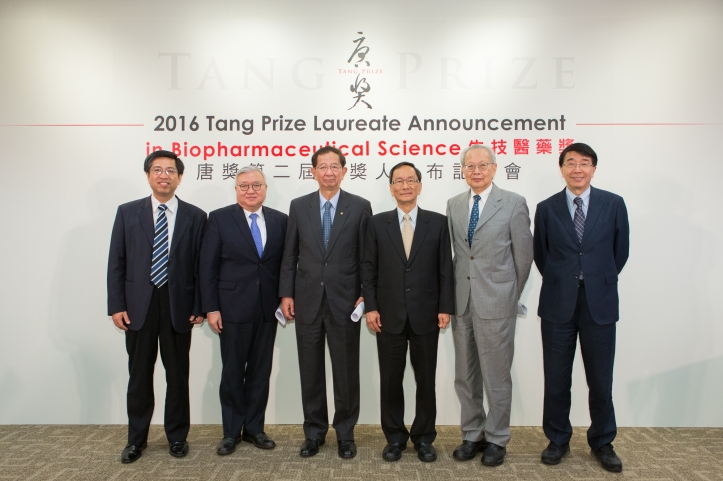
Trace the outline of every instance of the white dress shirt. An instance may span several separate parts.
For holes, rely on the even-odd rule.
[[[174,197],[164,204],[167,206],[165,213],[168,225],[168,240],[169,252],[172,245],[172,239],[174,231],[175,222],[178,209],[178,200],[176,196],[172,196]],[[155,196],[151,195],[151,199],[153,210],[153,218],[154,230],[160,210],[159,207],[162,203],[156,199]]]
[[[247,220],[250,229],[252,223],[251,214],[256,213],[258,216],[256,220],[256,223],[259,228],[261,235],[262,241],[262,245],[265,249],[265,247],[267,236],[266,230],[265,219],[263,214],[263,210],[261,207],[255,212],[247,211],[246,209],[242,209]]]
[[[491,190],[493,184],[491,183],[486,189],[479,194],[475,194],[473,190],[470,188],[469,207],[468,216],[468,220],[471,219],[471,215],[474,204],[474,195],[480,195],[480,199],[478,208],[481,215],[485,204],[489,197]]]

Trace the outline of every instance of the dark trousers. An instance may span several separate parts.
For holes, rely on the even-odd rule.
[[[560,324],[542,320],[541,326],[545,382],[543,421],[543,429],[549,440],[559,445],[568,444],[572,434],[572,428],[569,418],[571,403],[572,370],[578,335],[580,341],[581,351],[589,392],[589,405],[591,425],[587,433],[588,443],[592,449],[596,450],[614,439],[617,431],[612,396],[613,370],[616,334],[616,323],[600,325],[593,321],[589,311],[584,287],[579,287],[577,303],[572,319],[568,323]]]
[[[335,412],[332,425],[336,431],[337,440],[354,441],[354,429],[359,417],[360,394],[359,367],[360,323],[346,319],[344,325],[339,325],[333,317],[325,293],[318,313],[312,324],[296,323],[296,332],[301,384],[305,437],[311,439],[324,439],[329,427],[326,388],[325,359],[325,338],[328,343],[332,368]]]
[[[414,445],[424,442],[433,442],[436,437],[435,423],[436,419],[436,396],[435,385],[439,332],[438,328],[429,334],[418,335],[413,332],[408,318],[404,330],[399,334],[393,334],[383,331],[376,334],[379,360],[381,387],[381,424],[388,443],[398,443],[405,444],[410,437]],[[409,345],[410,360],[412,365],[417,386],[416,396],[415,418],[409,432],[404,424],[404,400],[403,379],[406,365],[407,345]]]
[[[221,353],[223,366],[219,392],[220,396],[223,426],[223,438],[239,438],[242,428],[246,434],[256,435],[264,431],[264,422],[269,392],[269,380],[272,368],[273,348],[277,326],[276,320],[265,321],[260,298],[254,309],[253,322],[235,323],[225,322],[220,336]]]
[[[164,426],[169,443],[186,440],[190,425],[189,386],[189,354],[191,342],[191,332],[179,333],[174,330],[171,319],[168,287],[167,283],[159,288],[154,288],[148,313],[144,324],[139,331],[126,330],[126,346],[129,357],[129,379],[127,397],[127,407],[129,422],[128,443],[139,446],[146,442],[155,403],[153,385],[153,375],[159,344],[162,361],[166,371],[167,388],[165,401]]]

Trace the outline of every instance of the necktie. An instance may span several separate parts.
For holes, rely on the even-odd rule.
[[[576,197],[574,200],[575,205],[577,206],[574,215],[574,224],[576,233],[579,241],[581,242],[583,236],[585,224],[585,216],[582,208],[583,202],[580,197]]]
[[[250,216],[251,220],[252,220],[250,228],[253,239],[258,253],[260,259],[263,254],[263,246],[261,233],[259,227],[257,223],[258,214],[252,213]]]
[[[471,247],[474,234],[477,224],[479,220],[479,202],[481,198],[479,194],[474,196],[474,202],[471,213],[469,226],[468,231],[468,242],[470,247]]]
[[[156,223],[152,258],[151,273],[151,281],[155,286],[160,287],[167,281],[168,273],[168,224],[165,212],[168,207],[164,204],[160,204]]]
[[[324,247],[326,250],[331,232],[332,222],[330,210],[332,206],[331,202],[327,201],[324,205],[324,210],[322,227],[323,229],[323,239]]]
[[[403,218],[402,235],[403,242],[406,255],[407,259],[409,259],[413,238],[414,232],[412,228],[409,214],[405,214]]]

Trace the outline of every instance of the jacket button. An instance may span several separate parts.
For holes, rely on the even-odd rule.
[[[573,277],[577,279],[580,277],[577,275],[576,275]]]
[[[470,280],[470,278],[468,275],[467,280]]]
[[[259,285],[259,281],[256,281],[256,285]]]
[[[409,272],[410,272],[411,269],[410,268],[406,268],[406,271]]]
[[[473,260],[474,260],[474,256],[471,256],[470,259]]]
[[[322,286],[324,286],[324,282],[322,280],[321,285]]]
[[[327,262],[324,262],[324,266],[327,266],[328,265]]]
[[[585,254],[582,252],[580,252],[580,256],[583,256]]]
[[[406,288],[406,290],[408,293],[411,289],[410,288]]]

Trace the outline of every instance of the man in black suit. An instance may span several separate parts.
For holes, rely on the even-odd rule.
[[[351,314],[363,300],[361,296],[361,271],[360,266],[365,227],[371,215],[371,205],[367,200],[341,190],[340,185],[347,171],[345,157],[337,148],[325,146],[312,155],[312,172],[319,185],[319,190],[293,200],[290,206],[288,225],[281,270],[279,293],[282,298],[282,310],[287,319],[296,318],[296,332],[301,382],[305,440],[300,451],[302,458],[317,454],[329,428],[326,393],[324,337],[328,343],[331,360],[335,403],[335,412],[332,425],[336,431],[339,457],[352,459],[357,453],[353,432],[359,416],[359,359],[360,325],[350,320]]]
[[[121,455],[121,461],[126,464],[136,461],[146,447],[149,427],[154,407],[153,374],[159,343],[167,380],[164,425],[171,456],[182,457],[188,453],[187,435],[190,427],[189,390],[189,355],[192,326],[203,321],[198,283],[198,259],[207,216],[202,210],[175,197],[175,192],[181,181],[184,169],[183,162],[172,152],[160,150],[152,153],[145,158],[144,169],[152,192],[151,196],[121,205],[118,209],[112,232],[108,266],[108,312],[116,326],[126,332],[126,346],[129,357],[129,378],[127,404],[129,421],[128,442]]]
[[[276,443],[264,433],[264,420],[269,392],[269,380],[272,367],[273,347],[277,328],[275,314],[280,301],[278,294],[279,273],[288,215],[262,205],[266,196],[267,186],[264,174],[257,167],[247,166],[238,171],[235,188],[237,203],[211,212],[203,240],[201,252],[200,275],[202,305],[210,326],[220,337],[223,368],[220,388],[223,428],[223,438],[216,449],[219,455],[231,454],[242,439],[262,449],[273,449]]]
[[[629,252],[629,228],[627,210],[622,197],[590,186],[597,164],[597,155],[587,144],[575,143],[564,149],[559,158],[560,171],[568,186],[564,190],[539,203],[535,214],[534,260],[542,276],[538,314],[541,320],[545,382],[543,429],[550,442],[540,457],[544,464],[558,464],[568,452],[572,429],[569,419],[571,400],[572,370],[578,335],[589,392],[590,426],[587,433],[588,444],[604,469],[615,472],[622,471],[622,464],[611,444],[616,435],[616,424],[612,396],[613,370],[617,321],[619,317],[618,276],[627,261]]]
[[[436,405],[435,380],[439,331],[447,326],[454,311],[454,277],[450,239],[447,218],[443,215],[418,208],[416,200],[422,189],[421,173],[412,163],[402,162],[392,168],[390,175],[390,190],[397,203],[397,209],[373,216],[367,229],[363,267],[363,281],[367,326],[376,332],[381,382],[381,424],[388,443],[383,451],[383,460],[398,461],[410,437],[421,461],[431,462],[436,460],[436,451],[432,444],[436,437]],[[417,387],[415,419],[409,432],[405,426],[403,380],[408,344]]]

